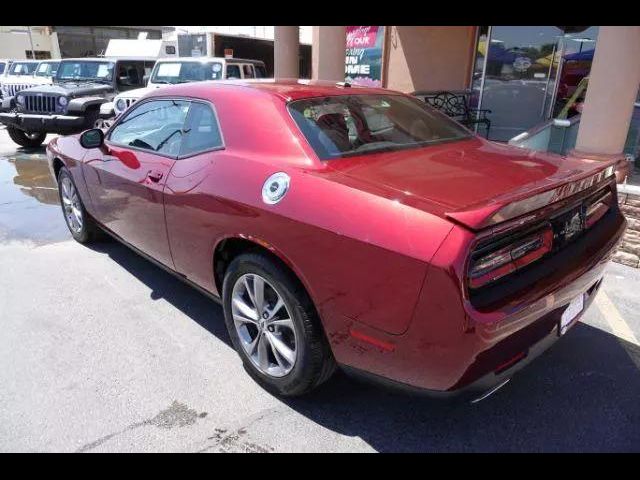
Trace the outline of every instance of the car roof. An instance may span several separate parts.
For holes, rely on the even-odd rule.
[[[59,61],[87,61],[94,62],[117,61],[155,61],[158,59],[154,57],[121,57],[88,57],[68,58],[64,58]]]
[[[235,80],[220,80],[188,83],[165,87],[158,90],[157,95],[163,94],[194,96],[205,98],[209,98],[211,93],[216,90],[228,88],[230,89],[247,88],[280,98],[286,101],[308,98],[327,96],[374,94],[402,95],[401,92],[380,88],[364,87],[337,82],[297,79],[271,79]]]
[[[264,62],[260,60],[237,58],[214,57],[212,56],[200,56],[196,57],[164,57],[158,58],[158,62],[181,62],[192,61],[197,62],[214,61],[224,61],[228,63],[238,62],[239,63],[250,63],[255,64],[264,65]]]

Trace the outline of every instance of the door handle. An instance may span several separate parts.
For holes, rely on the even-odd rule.
[[[162,178],[163,177],[163,173],[159,171],[155,170],[151,170],[147,173],[147,177],[152,181],[155,182],[159,182]]]

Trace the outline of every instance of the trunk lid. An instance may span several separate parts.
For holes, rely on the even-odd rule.
[[[518,216],[564,198],[604,179],[605,173],[615,162],[592,161],[543,153],[471,138],[467,140],[419,148],[350,157],[327,162],[330,169],[355,181],[361,187],[376,193],[384,192],[385,196],[453,220],[475,230]]]

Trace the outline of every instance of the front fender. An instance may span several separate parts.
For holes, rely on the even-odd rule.
[[[16,108],[16,106],[15,97],[11,96],[7,97],[3,97],[2,102],[0,109],[0,111],[4,112],[9,111],[15,108]]]
[[[111,118],[116,116],[116,115],[113,102],[105,102],[100,105],[100,118],[106,119]]]
[[[72,99],[68,104],[67,111],[69,114],[76,113],[81,113],[85,112],[88,108],[96,106],[100,106],[105,103],[109,103],[107,99],[102,97],[85,97],[81,98]]]

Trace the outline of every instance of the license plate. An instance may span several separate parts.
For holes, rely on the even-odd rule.
[[[584,294],[582,294],[572,300],[562,314],[560,322],[560,327],[559,331],[560,335],[563,335],[576,317],[581,313],[584,307]]]

